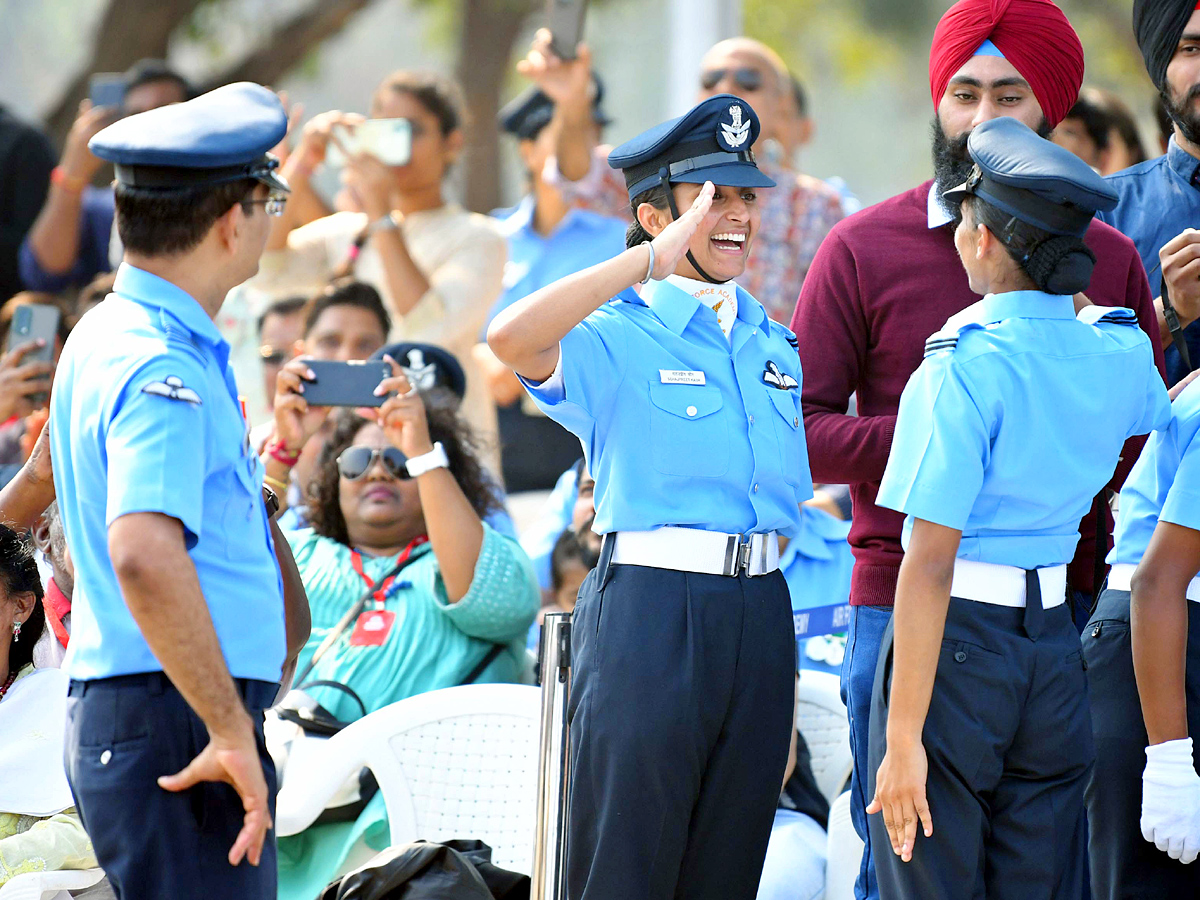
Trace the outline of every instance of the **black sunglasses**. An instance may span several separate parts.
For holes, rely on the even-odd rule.
[[[407,457],[399,450],[393,447],[375,448],[356,444],[344,450],[336,460],[341,477],[351,481],[362,478],[373,465],[377,457],[382,459],[385,468],[392,477],[405,481],[411,477],[407,469]]]
[[[704,90],[711,90],[725,78],[727,74],[731,74],[737,87],[743,91],[757,91],[763,86],[763,75],[759,70],[748,67],[741,67],[732,70],[721,68],[704,71],[701,75],[701,84]]]

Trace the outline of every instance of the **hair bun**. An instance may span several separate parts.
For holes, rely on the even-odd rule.
[[[1054,295],[1071,295],[1086,290],[1090,282],[1095,262],[1095,255],[1079,237],[1061,235],[1047,239],[1036,246],[1029,254],[1022,267],[1041,290]]]

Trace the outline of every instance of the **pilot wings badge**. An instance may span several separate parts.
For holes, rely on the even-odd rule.
[[[733,151],[745,144],[749,140],[751,123],[748,119],[744,119],[743,109],[740,104],[734,103],[727,109],[731,119],[731,123],[721,122],[718,134],[718,140],[726,150]]]
[[[764,382],[781,390],[793,390],[798,387],[798,383],[795,378],[781,371],[776,363],[772,361],[768,361],[763,376]]]
[[[202,400],[198,393],[192,389],[185,386],[182,380],[176,376],[169,376],[162,381],[148,383],[142,389],[143,393],[165,397],[172,400],[183,401],[195,405],[202,405]]]
[[[426,363],[422,349],[411,349],[407,355],[408,365],[402,365],[401,369],[412,387],[422,391],[432,389],[436,384],[437,367],[435,363]]]

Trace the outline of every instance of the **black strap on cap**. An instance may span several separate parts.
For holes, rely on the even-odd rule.
[[[1182,361],[1189,372],[1195,370],[1190,358],[1190,352],[1183,327],[1179,319],[1178,314],[1171,303],[1165,276],[1161,280],[1161,297],[1164,320],[1172,337],[1172,341],[1178,352]]]
[[[660,183],[663,187],[667,195],[670,211],[674,220],[680,218],[669,180],[669,174],[665,167],[660,173]],[[721,281],[710,276],[699,264],[689,248],[686,253],[686,258],[700,276],[709,283],[718,284],[724,284],[729,280]]]
[[[242,179],[253,179],[271,186],[278,180],[273,171],[280,165],[277,159],[267,154],[251,162],[212,168],[196,168],[173,166],[135,165],[115,164],[114,168],[117,181],[123,185],[136,188],[155,190],[179,189],[228,183]]]
[[[1083,235],[1094,216],[1094,211],[1056,202],[1024,188],[1014,187],[995,180],[985,172],[981,172],[978,179],[972,178],[968,183],[975,194],[1024,222],[1057,234]]]

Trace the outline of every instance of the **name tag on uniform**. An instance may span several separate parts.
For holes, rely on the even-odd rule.
[[[659,370],[661,383],[666,384],[679,384],[702,385],[706,385],[705,374],[699,371],[677,370]]]

